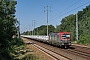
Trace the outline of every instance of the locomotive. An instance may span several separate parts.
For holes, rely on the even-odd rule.
[[[49,36],[48,43],[52,45],[63,47],[67,48],[67,47],[71,46],[71,39],[70,32],[56,32],[54,33],[50,33]]]

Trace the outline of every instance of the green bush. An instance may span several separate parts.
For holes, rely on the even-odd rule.
[[[0,49],[0,60],[13,60],[13,55],[15,55],[16,52],[14,51],[17,50],[23,49],[24,45],[25,45],[22,39],[20,38],[14,37],[16,38],[12,38],[9,43],[8,47],[4,47],[6,48],[2,47],[4,48]],[[12,54],[10,54],[11,52]]]
[[[20,38],[15,37],[12,42],[13,45],[18,45],[19,46],[24,44],[23,40]]]
[[[89,35],[80,35],[79,39],[81,39],[76,42],[79,44],[90,44],[90,39]]]

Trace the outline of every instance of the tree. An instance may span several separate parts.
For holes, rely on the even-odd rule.
[[[9,41],[16,32],[16,27],[15,27],[16,19],[14,18],[16,16],[14,15],[15,14],[15,5],[16,5],[16,1],[10,1],[10,0],[0,0],[0,5],[1,7],[0,7],[0,14],[1,16],[0,16],[0,20],[1,22],[0,22],[0,30],[1,32],[0,32],[1,39],[0,39],[0,44],[5,45],[8,43],[6,42],[7,40]],[[2,43],[5,43],[5,44],[2,44]],[[4,38],[4,39],[3,38]],[[6,42],[6,43],[5,42]]]
[[[10,43],[12,39],[12,37],[16,32],[17,31],[16,28],[15,24],[17,20],[15,19],[15,15],[14,15],[16,11],[15,10],[15,4],[16,6],[17,2],[13,0],[0,0],[0,56],[4,55],[5,54],[9,54]],[[7,57],[10,55],[6,56]]]

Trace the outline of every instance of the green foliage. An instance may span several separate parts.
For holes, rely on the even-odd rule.
[[[10,41],[11,45],[15,45],[20,46],[24,44],[23,40],[20,38],[14,37],[16,38],[13,38],[11,42]]]
[[[76,27],[75,22],[75,15],[72,14],[66,17],[61,20],[61,24],[56,27],[55,32],[63,31],[67,31],[71,33],[72,39],[73,40],[75,40],[75,25]]]
[[[47,35],[47,26],[45,25],[41,26],[38,28],[39,32],[38,30],[39,34],[40,35]],[[48,33],[54,32],[55,28],[53,25],[48,25]]]
[[[0,60],[13,60],[13,55],[11,55],[17,53],[15,51],[15,49],[18,47],[20,51],[20,47],[25,45],[21,38],[18,38],[16,37],[12,39],[10,43],[9,41],[9,45],[11,46],[4,48],[0,49]],[[12,53],[13,54],[11,54],[11,53]]]
[[[49,25],[48,28],[48,33],[54,32],[55,28],[53,25]]]
[[[0,2],[0,44],[4,46],[5,47],[6,46],[7,47],[8,46],[8,42],[11,42],[9,41],[13,38],[12,37],[16,32],[16,26],[15,28],[16,19],[14,18],[15,16],[14,17],[15,9],[16,1],[2,0]]]
[[[15,33],[16,35],[17,30],[15,24],[17,20],[15,19],[15,15],[14,15],[16,11],[15,10],[15,4],[16,6],[17,2],[13,0],[0,0],[0,60],[12,60],[12,57],[10,55],[10,50],[13,48],[11,48],[13,43],[11,41],[13,40],[12,37]],[[11,43],[12,43],[12,44],[11,45]]]
[[[89,6],[85,6],[87,7],[82,10],[84,11],[79,11],[78,13],[79,23],[78,21],[79,27],[79,38],[78,43],[83,44],[90,44],[90,5],[87,5]]]
[[[77,41],[79,42],[76,43],[81,44],[90,44],[90,39],[89,35],[80,35],[79,39],[81,39]]]

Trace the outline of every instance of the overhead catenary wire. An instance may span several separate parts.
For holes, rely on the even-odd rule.
[[[70,8],[82,0],[79,0],[65,9],[61,12],[56,15],[54,17],[60,14],[66,10]],[[48,22],[51,21],[52,19],[49,18],[49,21]],[[55,20],[58,17],[54,18]],[[55,3],[55,2],[54,2]],[[53,18],[53,17],[52,18]]]
[[[50,21],[54,20],[62,16],[75,10],[89,3],[90,3],[90,1],[86,3],[73,9],[57,17],[53,19],[49,20]]]
[[[59,13],[54,16],[54,17],[60,14],[70,8],[82,0],[78,0],[78,1],[68,7]]]

